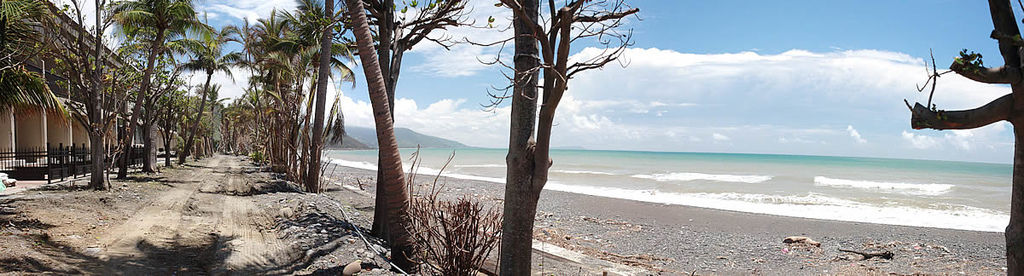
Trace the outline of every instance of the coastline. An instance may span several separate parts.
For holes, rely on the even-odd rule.
[[[952,274],[957,273],[996,275],[1006,273],[1003,233],[826,220],[721,210],[680,205],[670,205],[546,190],[541,194],[535,226],[535,239],[553,244],[605,260],[669,274],[691,273],[760,274],[831,274],[898,273]],[[469,196],[490,202],[499,207],[504,192],[503,185],[485,181],[441,177],[438,182],[445,184],[444,193],[448,197]],[[331,164],[336,168],[327,170],[344,186],[372,185],[376,171]],[[864,259],[857,255],[838,252],[839,248],[863,251],[892,251],[895,256],[892,260]],[[786,236],[806,236],[822,243],[820,247],[781,243]],[[433,176],[417,175],[417,189],[428,189]],[[364,194],[372,196],[372,188],[365,187]]]

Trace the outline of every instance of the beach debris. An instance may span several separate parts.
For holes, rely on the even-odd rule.
[[[877,257],[883,259],[891,260],[894,256],[894,253],[890,251],[874,252],[864,252],[853,250],[840,248],[839,251],[842,252],[858,254],[863,256],[863,260],[865,260]]]
[[[820,242],[815,241],[812,239],[808,237],[802,236],[790,236],[783,239],[783,243],[789,244],[798,243],[810,245],[818,247],[820,247]]]

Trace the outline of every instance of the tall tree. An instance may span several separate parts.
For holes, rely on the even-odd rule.
[[[328,24],[323,27],[322,35],[320,41],[320,49],[318,75],[317,83],[316,87],[314,119],[312,127],[312,140],[309,146],[309,154],[310,162],[306,176],[305,182],[307,187],[313,187],[318,193],[320,186],[320,162],[321,152],[323,145],[323,125],[324,123],[327,87],[329,81],[331,69],[331,55],[326,53],[332,53],[331,48],[333,44],[333,30],[335,18],[334,0],[326,0],[324,6],[323,21]]]
[[[107,49],[101,37],[96,37],[95,34],[103,34],[108,27],[109,19],[104,12],[104,8],[95,9],[93,25],[94,29],[91,33],[84,28],[67,28],[63,26],[87,26],[89,22],[85,21],[84,3],[79,0],[69,0],[70,4],[63,6],[69,14],[64,14],[56,6],[50,6],[51,12],[55,14],[57,23],[48,34],[52,42],[50,54],[54,56],[55,66],[53,73],[61,75],[63,80],[58,83],[63,87],[68,87],[70,97],[85,104],[85,116],[72,116],[87,128],[89,134],[92,165],[91,170],[90,187],[97,189],[107,189],[104,177],[107,167],[104,141],[118,117],[116,112],[123,103],[121,98],[131,86],[126,81],[127,71],[121,66],[124,60]],[[106,7],[106,1],[96,0],[92,2],[95,7]],[[104,73],[109,65],[111,74]]]
[[[403,5],[400,9],[396,8],[396,0],[363,0],[371,24],[376,28],[377,48],[376,54],[382,71],[388,98],[390,115],[394,121],[395,91],[401,70],[401,65],[405,52],[412,49],[416,45],[423,41],[430,41],[448,49],[454,42],[451,36],[438,36],[436,30],[444,30],[449,28],[473,24],[468,19],[468,13],[466,7],[468,1],[460,0],[435,0],[420,2],[416,1],[408,2],[402,1]],[[372,232],[379,235],[383,223],[388,220],[385,210],[375,209]],[[377,186],[375,201],[379,205],[388,200],[391,195],[385,193],[382,186]],[[382,174],[378,172],[378,182],[382,178]]]
[[[415,268],[415,264],[412,259],[414,252],[414,242],[409,231],[410,224],[408,191],[405,185],[401,158],[393,130],[393,122],[391,117],[384,79],[373,45],[373,36],[370,30],[361,0],[346,0],[352,28],[367,84],[369,95],[374,116],[380,161],[377,170],[382,172],[383,177],[378,179],[377,186],[383,186],[390,199],[382,204],[375,205],[375,209],[386,209],[388,219],[382,232],[384,237],[392,246],[392,258],[399,267],[408,271]]]
[[[554,1],[549,1],[549,18],[545,21],[539,19],[539,3],[535,0],[501,0],[501,4],[511,9],[514,15],[515,43],[514,75],[512,80],[512,107],[509,151],[506,158],[507,170],[501,248],[501,275],[529,275],[532,249],[533,224],[540,193],[547,182],[548,171],[552,163],[549,154],[551,133],[556,109],[568,86],[568,81],[576,74],[583,71],[602,67],[618,58],[631,43],[631,32],[623,34],[616,31],[624,17],[637,13],[638,9],[630,8],[621,0],[600,1],[584,0],[569,1],[564,7],[556,9]],[[605,47],[605,52],[570,64],[571,44],[579,39],[599,36],[598,43]],[[538,71],[544,81],[538,86]],[[537,113],[538,97],[542,102]],[[544,91],[538,94],[538,87]]]
[[[135,132],[147,95],[151,94],[150,89],[156,60],[166,49],[165,44],[169,41],[184,38],[187,32],[199,33],[208,31],[209,27],[198,20],[191,0],[128,0],[119,2],[112,7],[111,11],[114,22],[123,35],[136,39],[148,44],[148,52],[141,82],[141,86],[136,95],[125,138],[122,142],[122,148],[127,148],[134,139]],[[146,157],[142,171],[152,172],[155,159]],[[125,178],[127,170],[127,162],[123,162],[118,173],[118,178]],[[146,133],[146,138],[143,142],[147,148],[152,148],[152,136]],[[150,129],[143,129],[148,132]]]
[[[997,68],[987,68],[983,66],[980,55],[964,51],[950,64],[950,69],[960,75],[977,82],[996,84],[1009,84],[1010,93],[976,109],[960,111],[945,111],[935,109],[931,102],[931,94],[927,106],[916,103],[912,109],[911,126],[915,129],[927,128],[940,130],[977,128],[1001,121],[1009,121],[1014,127],[1015,142],[1010,214],[1009,223],[1005,230],[1007,269],[1008,275],[1024,275],[1024,78],[1021,52],[1024,48],[1010,0],[989,0],[990,14],[994,27],[991,37],[997,40],[1004,65]],[[939,74],[935,72],[929,79],[932,85],[932,94],[935,90],[935,82]]]
[[[241,53],[236,52],[224,53],[224,46],[229,42],[237,42],[238,29],[232,26],[225,26],[218,32],[205,35],[194,44],[188,46],[193,53],[193,58],[181,66],[186,70],[202,72],[206,74],[206,79],[201,91],[200,102],[195,119],[187,131],[184,147],[180,150],[178,163],[183,165],[188,155],[192,153],[196,136],[199,130],[199,125],[203,116],[211,88],[210,85],[212,75],[217,72],[221,72],[232,78],[231,68],[234,63],[242,59]]]
[[[163,146],[165,150],[165,166],[172,166],[171,162],[172,140],[176,137],[175,133],[180,131],[179,123],[187,109],[185,108],[186,104],[185,99],[185,91],[176,89],[162,95],[158,100],[159,109],[158,122],[161,128],[161,137],[163,141]]]

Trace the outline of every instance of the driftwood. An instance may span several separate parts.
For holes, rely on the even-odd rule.
[[[801,243],[810,245],[818,247],[820,247],[820,242],[815,241],[812,239],[808,237],[802,236],[792,236],[784,238],[783,243],[789,244],[796,243]]]
[[[876,257],[884,259],[890,260],[894,257],[894,253],[890,251],[878,252],[862,252],[853,250],[845,249],[840,248],[839,251],[844,252],[858,254],[863,256],[864,260],[870,259]]]

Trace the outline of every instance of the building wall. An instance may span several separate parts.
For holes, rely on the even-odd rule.
[[[15,110],[14,120],[15,149],[44,149],[46,145],[47,131],[46,127],[47,125],[45,113],[41,109],[27,108]]]
[[[6,111],[0,112],[0,151],[7,151],[15,149],[14,123],[14,113],[13,109],[9,109]]]
[[[58,113],[50,112],[46,112],[46,128],[45,132],[47,137],[46,141],[49,145],[49,147],[68,146],[72,145],[72,129],[71,127],[72,123],[69,119]]]
[[[76,121],[71,124],[72,128],[72,140],[77,147],[86,147],[86,148],[90,147],[90,139],[88,134],[88,130],[79,122]]]

